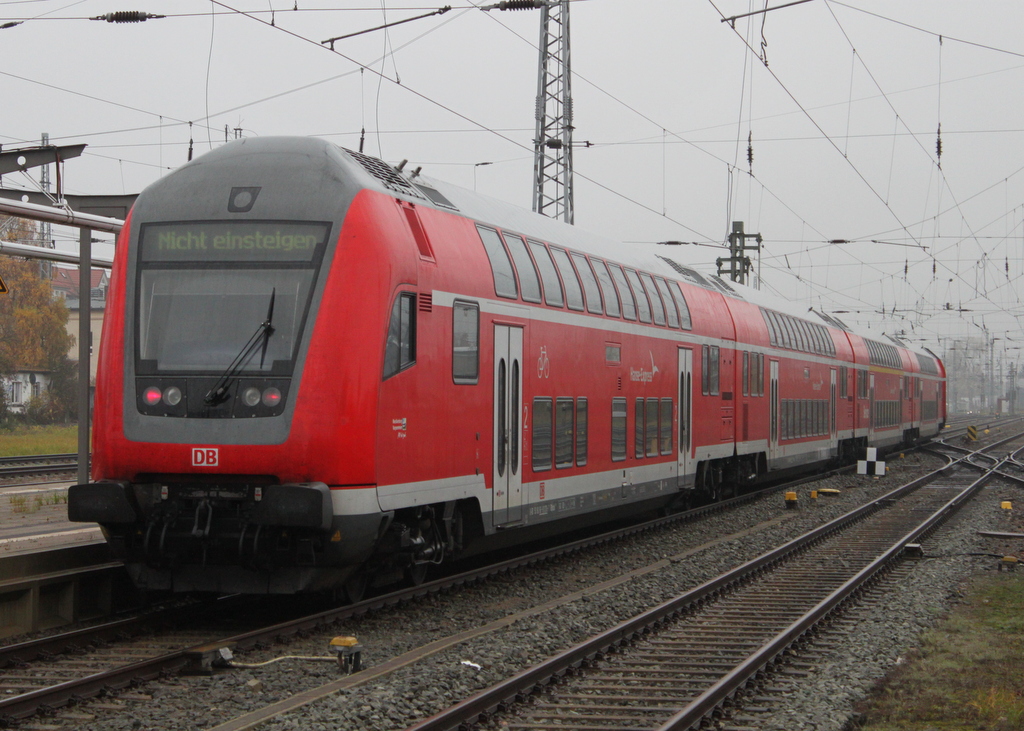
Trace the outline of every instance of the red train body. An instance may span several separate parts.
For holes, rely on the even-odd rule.
[[[156,590],[279,593],[346,587],[356,595],[369,577],[421,579],[428,564],[588,523],[685,502],[697,493],[714,498],[742,483],[853,458],[868,446],[891,447],[934,436],[945,421],[945,373],[939,359],[737,285],[703,276],[660,255],[638,254],[577,229],[450,186],[405,175],[377,160],[313,139],[269,138],[233,142],[179,169],[141,194],[119,238],[97,379],[93,482],[71,488],[70,518],[100,523],[139,586]]]

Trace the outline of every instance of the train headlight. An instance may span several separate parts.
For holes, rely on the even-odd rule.
[[[155,386],[149,386],[143,393],[143,401],[149,406],[155,406],[160,402],[163,396],[161,389]]]
[[[164,390],[162,396],[163,400],[167,405],[174,406],[178,405],[181,401],[182,397],[182,392],[177,386],[170,386]]]
[[[259,389],[255,387],[247,387],[242,394],[242,399],[246,406],[250,407],[254,407],[259,404],[261,397]]]
[[[262,401],[264,405],[270,408],[276,407],[281,401],[282,395],[280,390],[275,387],[270,387],[265,389],[262,395]]]

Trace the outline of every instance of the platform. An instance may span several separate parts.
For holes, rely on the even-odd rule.
[[[67,520],[67,491],[74,481],[4,486],[0,491],[0,557],[105,542],[99,527],[94,524],[72,523]]]

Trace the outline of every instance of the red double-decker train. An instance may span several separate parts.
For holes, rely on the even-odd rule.
[[[422,580],[427,567],[477,550],[519,542],[615,517],[720,497],[744,483],[853,458],[868,446],[890,448],[934,436],[945,422],[945,371],[938,357],[756,291],[701,274],[664,256],[640,252],[472,192],[399,171],[380,160],[312,138],[259,138],[236,141],[185,165],[141,193],[118,239],[96,387],[93,482],[70,488],[70,519],[99,523],[138,585],[151,590],[284,593],[342,588],[357,597],[369,578]]]

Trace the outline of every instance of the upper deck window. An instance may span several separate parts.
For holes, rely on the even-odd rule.
[[[581,254],[573,253],[572,258],[583,286],[586,297],[586,305],[589,312],[596,314],[603,314],[602,302],[600,290],[597,280],[585,256]]]
[[[593,267],[601,288],[605,304],[605,308],[608,315],[614,317],[619,317],[620,311],[619,300],[613,283],[605,262],[597,259],[592,260]]]
[[[556,307],[562,307],[564,302],[561,286],[556,269],[547,248],[539,242],[530,241],[530,246],[540,272],[544,288],[544,297],[546,304]]]
[[[541,290],[537,272],[522,237],[504,232],[504,238],[513,259],[518,274],[522,297],[523,301],[541,303]]]
[[[584,307],[583,294],[580,283],[568,257],[564,250],[552,247],[550,251],[554,259],[564,285],[568,308],[572,310],[583,311]]]
[[[638,309],[640,322],[651,323],[651,309],[646,295],[640,283],[637,273],[630,269],[625,269],[626,276],[634,292]]]
[[[654,280],[665,306],[669,326],[673,328],[679,328],[679,323],[676,308],[673,302],[668,285],[665,280],[659,277]]]
[[[501,297],[513,299],[518,299],[518,294],[515,275],[512,264],[499,236],[495,230],[478,225],[478,231],[488,257],[491,266],[496,294]]]
[[[628,320],[636,320],[636,305],[622,269],[617,265],[609,263],[608,267],[619,293],[621,300],[623,317]]]
[[[651,275],[644,273],[640,273],[640,277],[650,301],[652,307],[654,324],[664,326],[666,323],[665,311],[659,294],[655,286]]]

